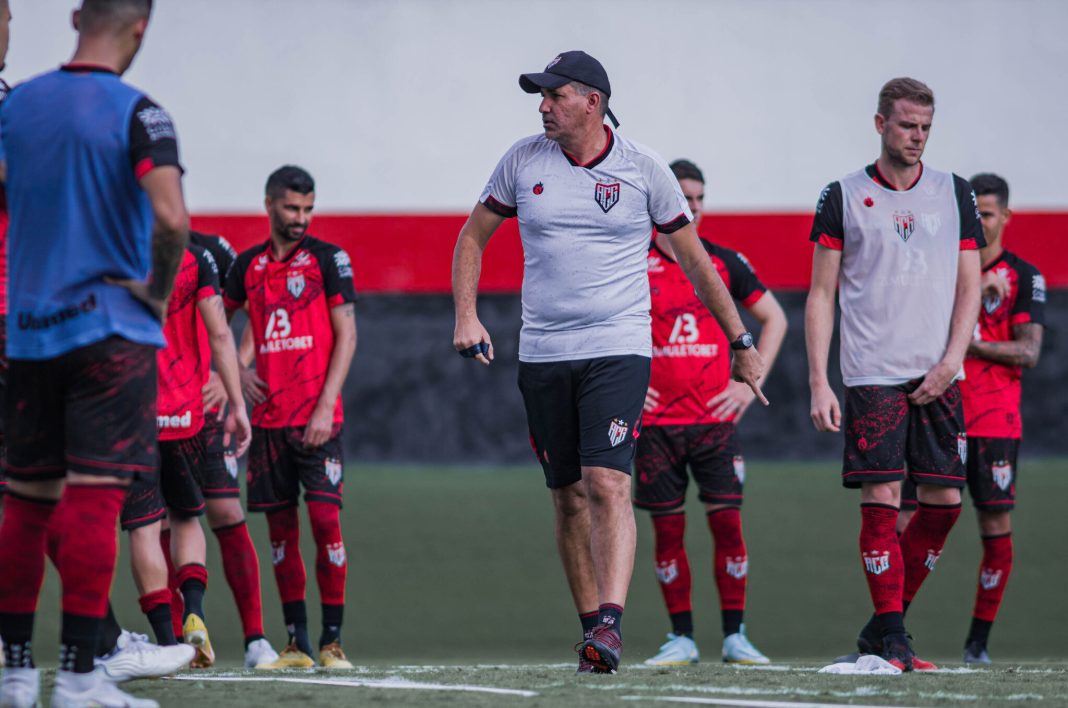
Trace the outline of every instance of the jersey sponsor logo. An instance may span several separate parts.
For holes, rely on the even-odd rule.
[[[662,273],[665,269],[662,260],[659,256],[651,255],[647,259],[648,272],[652,274]]]
[[[299,268],[309,265],[311,262],[311,254],[305,250],[301,250],[294,258],[291,264],[292,267]]]
[[[236,480],[238,476],[238,466],[237,459],[233,454],[227,453],[224,456],[224,462],[227,473],[232,479]]]
[[[351,265],[351,261],[348,253],[343,250],[335,251],[333,258],[339,276],[343,278],[351,278],[353,274]]]
[[[1032,277],[1032,301],[1040,303],[1046,303],[1046,283],[1043,275],[1035,273]]]
[[[223,237],[219,235],[218,240],[218,245],[232,258],[236,259],[238,254],[231,244]]]
[[[271,558],[273,566],[277,566],[285,560],[286,554],[286,540],[271,541]]]
[[[997,486],[1003,491],[1007,491],[1011,485],[1013,480],[1013,470],[1011,464],[1005,460],[1001,460],[995,462],[992,466],[991,471],[993,480]]]
[[[346,563],[346,553],[343,542],[339,542],[328,544],[326,546],[328,562],[338,567],[344,567]]]
[[[303,273],[289,273],[287,277],[287,289],[288,291],[294,299],[299,298],[305,288],[305,278]]]
[[[714,358],[718,356],[718,344],[695,343],[691,344],[671,344],[661,347],[653,346],[653,357],[662,357],[683,358],[689,357],[698,358]]]
[[[675,581],[679,576],[677,561],[674,558],[669,561],[657,562],[655,571],[658,581],[663,585],[668,585]]]
[[[48,329],[84,315],[95,311],[97,307],[95,295],[91,293],[86,299],[76,305],[72,305],[42,316],[36,316],[32,313],[26,312],[19,312],[17,320],[19,329],[23,331]]]
[[[152,106],[144,109],[137,113],[137,117],[142,124],[152,142],[156,142],[166,139],[176,139],[176,132],[171,118],[166,111],[159,107]]]
[[[605,184],[598,182],[595,186],[595,200],[602,209],[604,213],[608,213],[618,202],[620,197],[620,183]]]
[[[1003,573],[1002,569],[982,568],[980,575],[980,585],[985,590],[993,590],[999,586],[1002,578]]]
[[[612,420],[609,426],[608,433],[609,440],[612,447],[616,447],[625,440],[629,426],[624,420],[616,418]]]
[[[532,191],[534,195],[541,195],[544,190],[543,182],[539,182],[533,186]]]
[[[733,456],[733,467],[734,473],[739,483],[744,484],[746,475],[746,470],[744,458],[740,455]]]
[[[915,217],[911,211],[895,211],[893,215],[894,229],[903,241],[907,242],[915,230]]]
[[[941,227],[942,221],[942,215],[936,212],[937,213],[925,213],[921,214],[921,222],[928,235],[935,236]]]
[[[728,556],[726,559],[726,565],[725,570],[728,575],[736,579],[741,579],[746,577],[748,569],[748,561],[747,556],[742,556],[732,557]]]
[[[959,433],[957,437],[957,448],[962,466],[967,464],[968,449],[967,442],[967,437],[965,433]]]
[[[157,416],[157,427],[159,430],[170,429],[187,429],[192,427],[192,411],[187,411],[181,415],[167,416]]]
[[[928,549],[926,558],[924,562],[925,567],[930,571],[933,571],[941,555],[941,551],[936,551],[932,549]]]
[[[700,333],[697,324],[697,320],[695,315],[691,313],[683,313],[677,316],[669,337],[669,344],[683,343],[687,344],[695,342],[699,339]]]
[[[283,308],[278,308],[269,314],[264,336],[264,340],[260,346],[260,354],[275,353],[286,351],[300,351],[312,349],[314,345],[314,337],[311,335],[291,337],[292,329],[288,311]]]
[[[337,486],[342,476],[342,466],[340,460],[333,458],[329,458],[325,460],[324,467],[325,474],[327,478],[333,486]]]
[[[869,552],[862,552],[862,556],[866,572],[875,575],[879,575],[889,570],[890,566],[889,551],[871,551]]]

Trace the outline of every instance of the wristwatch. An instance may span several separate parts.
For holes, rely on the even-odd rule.
[[[730,345],[732,350],[744,350],[752,348],[754,345],[754,340],[751,332],[745,331],[735,340]]]

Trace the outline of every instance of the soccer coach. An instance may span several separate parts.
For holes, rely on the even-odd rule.
[[[523,74],[518,80],[523,91],[542,94],[539,108],[545,133],[518,140],[500,161],[457,240],[452,277],[456,316],[454,347],[488,366],[493,357],[491,338],[477,316],[476,301],[482,253],[493,233],[506,218],[518,217],[525,260],[519,357],[519,386],[524,399],[532,443],[553,497],[558,549],[583,628],[578,672],[613,672],[618,667],[622,646],[620,622],[633,567],[636,532],[630,497],[630,474],[650,372],[651,350],[650,298],[646,260],[653,228],[669,235],[679,261],[701,300],[719,322],[736,352],[731,372],[767,403],[758,386],[765,368],[727,290],[698,241],[690,210],[675,178],[659,155],[616,134],[604,122],[605,114],[616,123],[607,103],[612,91],[603,65],[582,51],[569,51],[556,56],[542,73]]]

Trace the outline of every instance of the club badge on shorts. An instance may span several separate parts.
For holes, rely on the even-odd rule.
[[[336,486],[340,481],[342,474],[342,466],[339,460],[333,458],[329,458],[325,460],[324,466],[325,474],[332,485]]]
[[[965,433],[959,433],[957,437],[957,448],[959,457],[962,465],[967,465],[967,456],[968,452],[967,437]]]
[[[733,457],[733,467],[735,476],[740,484],[744,484],[746,475],[746,471],[744,459],[740,454]]]
[[[228,453],[224,455],[224,462],[227,473],[232,479],[236,480],[238,476],[238,465],[236,457],[232,454]]]
[[[1013,476],[1013,472],[1011,464],[1005,460],[1000,460],[993,464],[991,470],[993,479],[996,485],[1003,491],[1007,491],[1012,484]]]
[[[612,447],[615,447],[622,443],[626,437],[628,430],[628,425],[624,420],[616,418],[611,421],[608,432],[609,440]]]
[[[595,200],[606,214],[618,203],[620,196],[620,183],[606,184],[598,182],[595,186]]]
[[[895,211],[893,215],[894,225],[895,231],[906,243],[915,230],[915,217],[911,211],[907,211],[903,212]]]

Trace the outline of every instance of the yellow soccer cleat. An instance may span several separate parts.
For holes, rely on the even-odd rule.
[[[185,642],[195,648],[196,652],[190,664],[190,668],[209,668],[214,664],[215,656],[203,619],[193,613],[186,618],[183,628],[183,637]]]
[[[321,647],[319,657],[322,668],[330,670],[354,669],[353,665],[347,658],[339,642],[336,641]]]
[[[273,662],[259,664],[254,667],[261,670],[298,669],[305,669],[314,667],[315,663],[311,657],[299,649],[295,643],[289,643]]]

